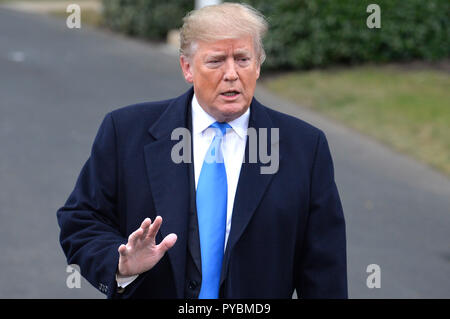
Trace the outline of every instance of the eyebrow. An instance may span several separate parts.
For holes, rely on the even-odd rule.
[[[250,51],[249,51],[245,49],[237,49],[234,53],[235,57],[237,55],[249,55],[251,54]]]
[[[210,53],[212,54],[207,54],[206,57],[207,59],[212,58],[222,58],[226,56],[226,54],[224,53]]]
[[[215,53],[208,54],[207,53],[206,58],[222,58],[226,56],[225,52],[213,52]],[[248,50],[244,49],[237,49],[233,54],[233,56],[239,56],[250,55],[250,53]]]

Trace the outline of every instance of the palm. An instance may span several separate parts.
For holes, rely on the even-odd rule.
[[[141,227],[130,235],[126,245],[121,245],[118,250],[120,255],[119,260],[119,275],[124,276],[130,276],[140,274],[153,268],[160,259],[164,256],[165,252],[175,244],[177,237],[175,234],[168,234],[159,245],[156,245],[155,238],[162,222],[162,218],[158,216],[152,224],[150,219],[146,218],[141,225]]]

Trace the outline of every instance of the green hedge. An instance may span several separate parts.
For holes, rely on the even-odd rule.
[[[247,0],[246,2],[258,9],[268,18],[270,29],[264,42],[267,55],[265,68],[278,68],[301,69],[326,66],[334,64],[352,64],[364,62],[379,62],[421,60],[431,61],[450,57],[450,21],[449,17],[450,1],[446,0],[278,0],[274,1],[264,0]],[[381,29],[369,29],[366,24],[367,17],[371,14],[366,12],[366,7],[372,3],[379,4],[381,11]]]
[[[450,57],[450,39],[450,0],[243,0],[262,12],[268,19],[270,27],[264,43],[267,55],[264,67],[270,69],[303,69],[340,64],[353,64],[365,62],[381,62],[419,60],[431,61]],[[194,0],[103,0],[105,21],[110,28],[128,34],[157,40],[165,39],[167,31],[181,26],[183,16],[194,8]],[[369,29],[366,24],[367,17],[371,14],[365,11],[370,3],[377,3],[381,9],[381,29]]]
[[[169,30],[181,27],[182,23],[182,19],[186,14],[194,8],[194,0],[103,0],[103,13],[105,24],[113,30],[125,33],[129,35],[147,38],[155,40],[161,40],[165,38]]]

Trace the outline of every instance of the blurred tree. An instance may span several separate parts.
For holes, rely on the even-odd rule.
[[[368,15],[367,8],[374,0],[279,0],[275,1],[263,0],[246,0],[246,2],[258,9],[267,17],[270,27],[264,43],[267,53],[266,68],[306,69],[314,67],[321,67],[333,64],[351,64],[363,62],[378,62],[420,60],[432,61],[450,57],[450,24],[449,19],[450,1],[446,0],[378,0],[374,2],[381,8],[381,28],[369,28],[366,23]]]
[[[174,29],[181,27],[182,23],[182,18],[190,11],[194,8],[194,0],[103,0],[103,5],[104,9],[103,13],[106,25],[111,29],[131,35],[157,40],[165,39],[168,31]]]
[[[306,69],[337,64],[353,64],[365,62],[380,62],[421,60],[432,61],[450,57],[450,24],[449,20],[450,0],[377,0],[376,4],[381,8],[381,28],[369,28],[366,22],[369,15],[367,8],[374,0],[243,0],[262,12],[268,19],[270,26],[269,31],[264,41],[267,57],[264,67],[271,69]],[[105,22],[111,29],[131,35],[157,40],[165,39],[169,30],[179,28],[182,24],[182,18],[195,6],[195,0],[103,0]]]

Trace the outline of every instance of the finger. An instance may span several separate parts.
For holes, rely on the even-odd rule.
[[[120,255],[121,256],[125,257],[127,254],[127,249],[126,245],[123,244],[119,246],[118,251]]]
[[[145,239],[147,236],[149,229],[150,224],[151,226],[151,220],[150,218],[146,218],[142,223],[140,228],[143,230],[142,237],[142,239]]]
[[[134,247],[136,245],[137,241],[141,236],[143,231],[140,228],[134,232],[129,236],[128,240],[128,244],[129,246]]]
[[[154,221],[150,228],[149,232],[148,237],[155,238],[157,233],[159,230],[162,223],[162,218],[161,216],[157,216]]]
[[[162,253],[164,253],[168,250],[174,246],[177,240],[177,235],[173,233],[172,233],[168,235],[163,239],[163,240],[157,247],[158,250],[161,250]]]

